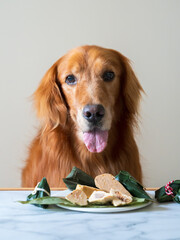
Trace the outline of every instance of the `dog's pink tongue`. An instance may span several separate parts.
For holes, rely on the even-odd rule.
[[[108,136],[108,131],[93,130],[95,131],[87,132],[86,132],[83,134],[84,142],[86,146],[90,152],[98,152],[98,153],[103,151],[105,148],[107,144]]]

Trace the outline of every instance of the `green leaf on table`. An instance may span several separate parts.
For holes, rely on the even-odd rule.
[[[63,178],[64,183],[65,183],[68,188],[68,189],[73,190],[76,188],[77,184],[85,185],[93,187],[96,187],[94,181],[94,179],[90,176],[84,172],[80,169],[76,167],[73,167],[73,168],[69,175],[65,178]]]
[[[45,197],[50,195],[50,188],[48,183],[47,182],[46,178],[45,177],[41,180],[42,181],[38,183],[34,190],[31,194],[27,196],[27,201],[30,201],[31,200],[40,198]],[[46,208],[49,206],[47,205],[35,204],[35,206],[39,207]]]
[[[175,202],[180,203],[180,188],[177,193],[173,199]]]
[[[137,198],[133,197],[133,201],[132,202],[125,205],[123,205],[116,207],[118,206],[113,206],[112,203],[108,202],[110,203],[103,204],[89,203],[87,204],[89,205],[84,207],[95,208],[124,208],[122,207],[132,206],[132,205],[134,206],[141,205],[145,203],[149,202],[149,200],[142,198]]]
[[[148,200],[144,198],[133,197],[133,201],[129,204],[132,205],[133,205],[145,203],[153,200]]]
[[[66,199],[62,197],[52,197],[48,196],[46,197],[45,197],[34,199],[27,201],[17,201],[20,203],[25,204],[42,205],[54,205],[58,204],[70,207],[81,207],[77,205],[72,203]],[[88,205],[86,206],[82,206],[84,209],[85,207],[92,208],[105,208],[110,207],[117,208],[110,203],[102,204],[88,203]],[[133,202],[130,203],[126,205],[118,206],[120,207],[124,207],[126,206],[137,205],[143,204],[149,201],[143,198],[133,198]]]
[[[168,185],[173,189],[173,193],[175,197],[174,198],[170,195],[167,195],[165,191],[165,186],[162,187],[155,191],[155,198],[156,198],[158,202],[164,202],[173,201],[173,200],[178,203],[180,203],[180,180],[176,180],[170,184]]]
[[[70,206],[76,206],[64,198],[62,197],[55,197],[47,196],[45,197],[34,199],[27,201],[17,201],[23,204],[27,204],[40,205],[49,205],[62,204]]]
[[[133,177],[126,171],[123,170],[119,172],[119,174],[115,176],[116,180],[118,180],[132,195],[132,196],[140,198],[143,198],[148,200],[152,200],[151,198],[146,192],[141,184]]]

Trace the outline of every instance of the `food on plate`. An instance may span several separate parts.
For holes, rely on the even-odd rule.
[[[87,198],[86,194],[81,190],[77,189],[73,191],[65,197],[67,200],[74,204],[76,204],[80,206],[84,206],[88,205]]]
[[[97,188],[104,190],[102,191],[110,192],[111,189],[113,189],[120,192],[121,193],[128,196],[132,196],[131,195],[124,187],[119,181],[117,181],[113,175],[106,173],[104,174],[102,174],[95,177],[95,183],[96,187],[99,187]]]
[[[94,191],[100,191],[102,190],[92,187],[91,187],[84,185],[77,184],[76,189],[81,190],[86,194],[87,198],[89,198]]]
[[[44,207],[53,204],[58,204],[67,207],[74,207],[101,208],[106,208],[121,207],[129,205],[135,206],[135,205],[148,203],[149,201],[153,201],[148,194],[144,191],[143,186],[138,183],[128,172],[124,171],[120,171],[118,175],[114,177],[114,176],[108,173],[98,175],[95,179],[91,177],[78,168],[73,167],[73,169],[66,179],[66,183],[68,188],[73,191],[65,197],[56,197],[46,196],[40,197],[43,195],[37,196],[33,194],[37,193],[41,193],[45,191],[50,196],[50,191],[49,187],[47,188],[45,179],[42,180],[43,184],[40,190],[40,183],[38,183],[38,188],[36,187],[32,194],[33,198],[32,200],[28,197],[27,201],[19,201],[25,205],[26,203],[33,204],[37,206]]]
[[[120,193],[120,192],[113,189],[111,189],[109,193],[102,191],[94,191],[91,195],[88,200],[91,203],[104,204],[108,202],[112,202],[113,206],[117,206],[126,205],[132,202],[132,200],[133,200],[131,196],[128,196],[124,194]]]
[[[110,192],[111,195],[114,196],[114,200],[113,198],[112,203],[115,207],[116,206],[126,205],[132,202],[133,200],[132,196],[126,195],[128,194],[123,194],[122,192],[118,191],[114,190],[116,189],[111,189]]]
[[[114,176],[116,180],[122,184],[133,197],[139,198],[143,198],[147,200],[152,200],[152,199],[147,193],[144,188],[131,174],[124,170],[120,170],[120,172],[115,176]],[[74,166],[72,170],[67,177],[63,179],[64,182],[69,190],[75,190],[78,183],[79,184],[84,185],[96,188],[94,178],[88,175],[88,174],[84,172],[80,169]]]
[[[95,177],[95,184],[97,188],[87,186],[78,184],[75,190],[66,196],[66,199],[70,201],[71,203],[76,204],[80,206],[86,206],[89,204],[87,203],[94,204],[105,204],[109,202],[115,207],[130,204],[133,200],[132,196],[131,195],[124,187],[121,183],[117,181],[113,175],[106,173],[107,174],[102,174]]]
[[[104,204],[111,201],[115,198],[112,194],[104,192],[105,191],[94,191],[91,195],[89,199],[87,200],[91,203],[99,203]]]

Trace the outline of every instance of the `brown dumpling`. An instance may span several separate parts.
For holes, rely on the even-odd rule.
[[[87,200],[91,203],[93,203],[104,204],[113,200],[115,197],[109,193],[107,193],[103,191],[94,191],[91,195],[89,199]]]
[[[132,200],[132,196],[127,195],[122,193],[122,192],[114,190],[115,189],[111,189],[110,192],[110,194],[114,196],[115,197],[112,201],[112,204],[115,206],[127,205],[132,202],[133,198]]]
[[[131,195],[124,187],[119,181],[117,181],[113,175],[106,173],[104,174],[102,174],[95,177],[95,183],[96,187],[99,187],[97,188],[104,190],[102,191],[110,192],[111,189],[113,189],[120,192],[120,193],[124,194],[128,196],[132,196]]]
[[[88,205],[87,198],[86,194],[81,190],[77,189],[73,191],[65,197],[67,200],[74,204],[76,204],[80,206],[84,206]]]
[[[96,188],[92,187],[91,187],[84,185],[77,184],[76,189],[82,190],[86,195],[88,199],[94,191],[102,191]]]

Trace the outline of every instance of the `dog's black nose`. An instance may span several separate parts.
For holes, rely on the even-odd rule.
[[[105,110],[103,106],[98,104],[99,105],[86,105],[83,110],[83,117],[90,122],[94,123],[95,124],[101,121],[101,120],[105,114]]]

